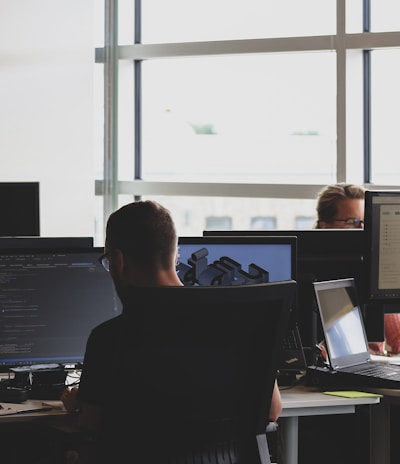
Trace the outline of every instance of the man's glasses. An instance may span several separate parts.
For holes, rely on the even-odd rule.
[[[101,264],[105,271],[109,272],[109,261],[108,256],[107,258],[108,253],[105,253],[99,257],[98,260],[100,264]]]
[[[348,218],[344,219],[334,219],[333,222],[344,222],[347,228],[361,228],[363,224],[364,226],[364,221],[360,219],[356,218]]]

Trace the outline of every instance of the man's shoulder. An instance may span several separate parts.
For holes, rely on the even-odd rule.
[[[101,332],[113,330],[121,327],[122,323],[123,323],[122,318],[122,314],[121,314],[105,321],[104,321],[95,327],[92,332],[97,333],[101,333]]]

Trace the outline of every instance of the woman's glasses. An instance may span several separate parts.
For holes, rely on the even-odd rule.
[[[344,222],[347,228],[360,228],[364,225],[364,221],[360,219],[356,218],[348,218],[344,219],[334,219],[333,222]]]

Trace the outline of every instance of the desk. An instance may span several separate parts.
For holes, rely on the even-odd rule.
[[[392,392],[384,391],[385,396],[382,400],[378,397],[368,398],[343,398],[324,394],[313,387],[298,386],[294,388],[281,390],[283,409],[279,422],[278,432],[283,446],[282,461],[278,464],[298,464],[298,417],[304,416],[343,414],[354,414],[358,405],[373,405],[370,412],[371,432],[370,455],[370,464],[390,464],[390,403],[396,400],[388,395]],[[55,416],[68,416],[64,410],[54,409],[55,410],[8,416],[0,416],[0,424],[10,422],[25,422],[41,418],[45,420]],[[42,404],[42,400],[29,400],[25,403],[27,407]],[[396,401],[400,401],[399,396]]]
[[[298,464],[298,418],[301,416],[345,414],[355,413],[357,405],[379,405],[380,401],[380,397],[360,398],[345,398],[322,394],[318,389],[311,387],[299,386],[291,389],[282,389],[281,391],[283,410],[279,422],[278,434],[280,434],[282,445],[282,462],[278,464]],[[375,435],[371,434],[371,442],[370,447],[370,464],[385,464],[390,461],[383,461],[378,451],[381,450],[381,443],[378,443],[379,436],[375,442]],[[375,413],[383,415],[387,413],[386,406]],[[375,407],[370,410],[374,411]],[[371,422],[374,422],[371,417]]]
[[[374,445],[371,449],[371,462],[378,462],[382,464],[391,464],[391,410],[393,405],[400,406],[400,390],[394,389],[370,388],[366,391],[370,391],[384,395],[380,402],[379,407],[370,409],[370,429],[371,437],[374,437]]]
[[[64,411],[60,409],[55,409],[10,415],[0,415],[1,456],[2,461],[11,464],[29,463],[34,464],[45,463],[60,464],[65,463],[64,443],[72,436],[68,428],[68,414]],[[20,405],[21,407],[32,408],[43,405],[41,400],[28,400]],[[11,403],[1,403],[6,407]],[[64,430],[69,434],[65,435]]]
[[[18,414],[4,415],[0,415],[0,424],[8,423],[13,422],[28,422],[40,418],[64,415],[67,415],[66,411],[62,407],[61,401],[50,401],[30,399],[17,405],[21,407],[21,409],[26,410],[31,409],[35,411],[29,412],[25,412]],[[35,409],[45,405],[42,403],[46,403],[46,406],[52,406],[52,409],[35,410]],[[12,406],[12,404],[4,402],[0,402],[5,410],[8,406]],[[3,411],[6,413],[8,411]]]

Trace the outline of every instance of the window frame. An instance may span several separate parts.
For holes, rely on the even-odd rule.
[[[153,44],[140,44],[140,22],[141,0],[135,0],[134,36],[133,43],[129,45],[118,45],[118,1],[105,0],[105,47],[95,49],[96,62],[104,65],[105,124],[104,145],[104,177],[95,181],[95,194],[103,197],[103,212],[105,218],[118,207],[118,194],[130,194],[136,199],[151,195],[232,197],[296,199],[314,199],[324,184],[273,184],[165,182],[149,181],[141,179],[141,64],[143,60],[168,59],[167,58],[239,54],[266,54],[288,52],[332,51],[336,53],[337,78],[337,151],[336,156],[337,182],[357,182],[349,174],[347,148],[347,115],[348,111],[346,96],[349,87],[347,73],[347,54],[353,50],[362,53],[363,63],[362,81],[363,89],[363,108],[359,110],[363,117],[362,178],[362,183],[366,188],[370,188],[371,170],[370,132],[371,111],[370,92],[371,50],[389,47],[400,47],[400,31],[370,33],[370,11],[369,0],[363,0],[363,31],[359,33],[346,33],[346,0],[336,0],[336,34],[330,35],[196,42]],[[134,172],[132,181],[118,180],[118,63],[123,60],[133,62],[135,79],[134,90]],[[373,185],[374,189],[390,190],[398,187],[389,185]]]

